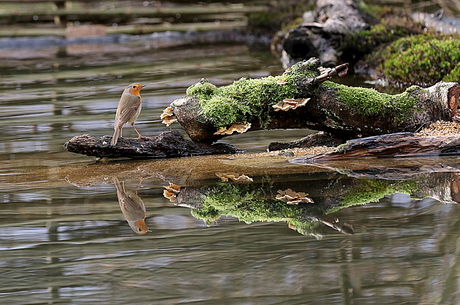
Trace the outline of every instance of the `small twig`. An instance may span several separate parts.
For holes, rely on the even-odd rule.
[[[348,71],[348,68],[349,64],[347,63],[345,63],[329,69],[324,69],[321,74],[321,75],[316,78],[316,81],[321,82],[323,82],[331,78],[333,77],[331,76],[337,75],[340,77],[342,77],[346,75]]]

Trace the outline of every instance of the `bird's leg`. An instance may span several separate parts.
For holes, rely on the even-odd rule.
[[[134,121],[132,124],[131,124],[134,129],[138,135],[138,138],[136,139],[146,138],[144,137],[143,137],[135,127]]]

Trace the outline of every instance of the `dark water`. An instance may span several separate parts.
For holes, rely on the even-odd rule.
[[[459,304],[459,241],[460,224],[458,160],[454,158],[414,159],[409,163],[390,161],[348,163],[328,168],[291,164],[284,158],[253,159],[236,156],[224,156],[167,160],[95,162],[92,158],[67,153],[61,145],[73,136],[87,133],[97,136],[112,134],[113,115],[121,92],[126,85],[134,81],[148,84],[143,92],[144,106],[137,125],[142,134],[154,135],[168,129],[159,122],[159,115],[174,99],[182,96],[188,86],[205,77],[220,86],[242,77],[261,77],[282,72],[281,64],[267,51],[252,49],[244,45],[199,45],[161,49],[146,41],[114,45],[39,49],[1,50],[0,151],[0,304]],[[251,133],[229,139],[231,143],[253,152],[263,152],[270,141],[285,141],[301,137],[310,131],[275,131]],[[119,198],[126,195],[144,203],[146,210],[145,222],[151,232],[141,236],[134,233],[119,205]],[[244,182],[222,182],[217,175],[222,173],[244,174],[253,180]],[[303,202],[291,205],[277,198],[290,188]],[[170,182],[181,188],[168,199],[163,194]],[[124,136],[135,136],[134,131],[127,127]],[[122,188],[118,195],[114,183],[118,179]],[[366,169],[373,162],[373,170]]]

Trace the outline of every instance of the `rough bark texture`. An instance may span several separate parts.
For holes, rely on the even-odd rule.
[[[384,158],[403,157],[426,156],[439,156],[460,155],[460,135],[432,136],[416,136],[411,133],[403,132],[383,135],[351,140],[328,152],[316,155],[296,158],[290,160],[290,162],[298,164],[305,164],[330,161],[339,160],[345,160],[353,158],[374,157]]]
[[[140,139],[130,138],[120,138],[116,146],[110,146],[111,136],[95,137],[86,134],[74,137],[64,144],[64,148],[70,152],[102,158],[166,158],[192,156],[216,154],[235,153],[240,152],[236,147],[226,144],[220,143],[211,145],[203,143],[197,143],[184,139],[178,131],[173,130],[164,132],[155,137],[144,138]]]

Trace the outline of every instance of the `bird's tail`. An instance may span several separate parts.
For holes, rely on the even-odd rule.
[[[112,146],[117,144],[118,140],[119,137],[121,132],[121,128],[115,127],[113,136],[111,142],[111,144]]]

